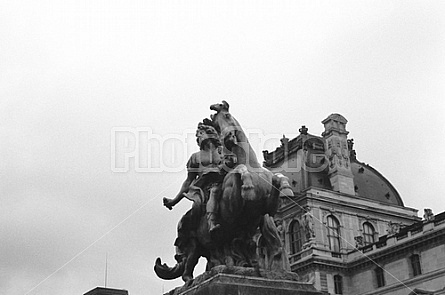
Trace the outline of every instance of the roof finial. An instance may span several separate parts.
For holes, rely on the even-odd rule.
[[[289,138],[285,138],[287,137],[283,134],[283,136],[280,140],[282,146],[284,146],[288,144],[289,140]]]

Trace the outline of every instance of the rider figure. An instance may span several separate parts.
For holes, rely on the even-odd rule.
[[[220,228],[220,224],[217,222],[218,204],[220,198],[222,181],[225,175],[225,171],[221,168],[223,164],[222,149],[216,129],[213,126],[212,121],[208,119],[204,119],[202,123],[199,123],[196,132],[197,142],[201,150],[192,154],[187,164],[187,178],[183,183],[180,190],[174,199],[164,198],[163,200],[164,206],[171,210],[175,205],[185,197],[194,202],[191,212],[192,227],[197,227],[204,204],[206,204],[206,208],[209,230],[211,233]],[[202,190],[203,193],[196,194]]]

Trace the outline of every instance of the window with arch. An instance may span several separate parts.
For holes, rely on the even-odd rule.
[[[327,226],[328,232],[327,236],[328,236],[330,250],[334,252],[340,252],[340,225],[337,219],[333,216],[328,216],[327,219]]]
[[[413,276],[417,276],[421,274],[421,269],[420,256],[417,254],[413,254],[410,258],[411,265],[412,271]]]
[[[374,237],[375,232],[374,228],[372,224],[368,222],[365,222],[363,225],[363,230],[364,244],[365,246],[371,244],[375,242]]]
[[[334,275],[334,293],[337,294],[343,294],[343,283],[342,276],[340,275]]]
[[[297,220],[293,220],[295,221],[292,221],[289,227],[289,231],[290,251],[291,254],[295,254],[301,251],[302,247],[302,237],[301,228],[299,223]]]

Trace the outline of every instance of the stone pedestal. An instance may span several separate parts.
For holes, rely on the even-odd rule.
[[[211,272],[207,272],[196,278],[194,282],[189,286],[184,286],[175,289],[164,295],[322,295],[323,293],[316,291],[312,284],[295,280],[295,274],[289,274],[288,276],[281,274],[276,275],[271,272],[257,271],[250,269],[240,270],[244,268],[232,268],[222,267],[218,269],[213,268]]]

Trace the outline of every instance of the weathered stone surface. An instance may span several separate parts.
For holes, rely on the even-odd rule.
[[[280,272],[276,272],[261,270],[253,268],[235,267],[217,266],[211,270],[197,277],[191,284],[182,286],[170,291],[167,295],[205,295],[209,294],[214,295],[291,295],[319,295],[324,294],[317,291],[312,284],[299,281],[299,276],[294,273],[284,271]]]

